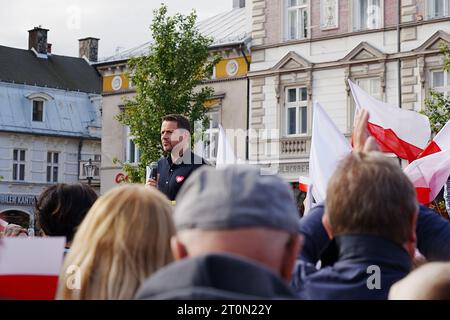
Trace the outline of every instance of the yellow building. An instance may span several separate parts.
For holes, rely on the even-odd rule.
[[[212,87],[216,95],[206,104],[209,108],[210,125],[205,134],[206,138],[202,149],[203,157],[214,164],[217,150],[219,123],[225,129],[239,129],[243,132],[248,129],[249,97],[249,84],[247,74],[251,59],[249,47],[250,41],[251,20],[249,7],[245,7],[245,1],[234,1],[234,8],[227,12],[215,16],[198,23],[198,28],[203,35],[212,37],[214,41],[210,48],[211,55],[219,53],[223,59],[215,67],[213,77],[202,84]],[[136,164],[139,160],[139,150],[129,133],[128,128],[120,124],[115,118],[123,109],[124,99],[131,99],[135,92],[133,85],[128,76],[128,67],[127,62],[130,57],[147,54],[152,43],[148,42],[137,47],[120,52],[95,64],[103,79],[102,90],[103,99],[102,106],[102,160],[100,174],[102,194],[117,185],[125,175],[120,165],[112,162],[116,158],[122,162]],[[235,143],[235,156],[242,159],[248,159],[248,145],[243,141]]]

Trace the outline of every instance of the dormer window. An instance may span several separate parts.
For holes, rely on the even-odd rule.
[[[44,122],[45,119],[44,114],[44,109],[45,103],[50,101],[54,99],[52,96],[47,93],[43,92],[38,92],[27,95],[26,98],[31,101],[31,117],[32,122]]]
[[[44,116],[43,118],[44,110],[44,101],[40,100],[33,100],[32,103],[32,121],[35,122],[43,122]]]

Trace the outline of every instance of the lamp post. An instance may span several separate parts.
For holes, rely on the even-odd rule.
[[[94,174],[94,170],[95,166],[92,163],[91,157],[90,159],[89,157],[88,163],[84,165],[86,172],[86,177],[88,181],[88,185],[91,185],[91,182],[93,178]]]

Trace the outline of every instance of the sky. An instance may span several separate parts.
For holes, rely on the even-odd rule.
[[[78,39],[88,37],[100,38],[99,47],[99,58],[111,56],[118,50],[130,49],[151,40],[149,27],[152,21],[153,11],[163,3],[167,5],[170,15],[177,13],[189,14],[194,8],[198,16],[198,21],[211,17],[218,14],[232,9],[232,0],[38,0],[0,0],[0,45],[17,48],[28,49],[28,31],[38,25],[48,30],[48,42],[52,44],[52,53],[57,55],[78,56]]]

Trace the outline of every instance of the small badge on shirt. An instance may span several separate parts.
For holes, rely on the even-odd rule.
[[[181,183],[184,179],[186,177],[182,176],[176,176],[176,181],[177,183]]]

